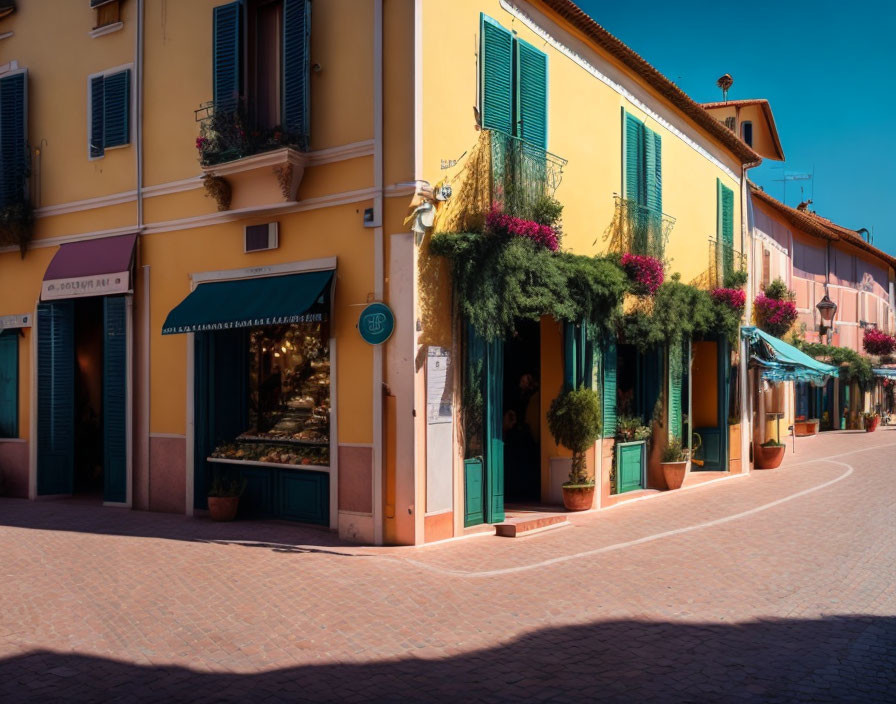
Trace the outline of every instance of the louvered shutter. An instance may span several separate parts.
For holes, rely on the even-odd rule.
[[[511,33],[485,15],[481,15],[480,82],[480,101],[482,126],[487,129],[495,129],[513,135],[513,42]]]
[[[27,95],[27,74],[23,72],[0,79],[0,207],[23,198],[25,194],[25,176],[28,166],[26,111]]]
[[[682,344],[673,344],[669,349],[669,383],[668,398],[669,436],[671,440],[682,438],[682,401],[683,363]]]
[[[307,148],[307,142],[310,129],[309,115],[310,75],[310,20],[311,6],[309,0],[284,0],[283,20],[283,123],[288,132],[301,137],[303,146]]]
[[[74,309],[72,300],[39,304],[37,314],[37,390],[38,398],[37,421],[37,491],[38,495],[71,494],[73,487],[74,433],[74,338],[73,333]]]
[[[615,340],[609,340],[604,343],[602,352],[603,372],[602,400],[603,412],[603,437],[611,437],[615,436],[617,421],[617,410],[616,406],[617,394],[617,348]]]
[[[655,213],[662,213],[662,153],[661,138],[659,134],[644,127],[645,157],[645,205]]]
[[[18,330],[8,330],[0,334],[0,438],[18,438],[18,368],[19,360],[18,356],[19,338]]]
[[[640,205],[646,205],[646,176],[644,172],[645,158],[645,128],[642,122],[630,114],[625,113],[625,198]]]
[[[126,401],[127,387],[127,323],[126,300],[124,296],[106,296],[103,300],[104,335],[103,346],[103,450],[104,502],[124,503],[127,499],[127,453],[126,424],[128,413]]]
[[[576,388],[577,362],[576,326],[573,323],[567,322],[563,322],[564,342],[564,367],[563,371],[564,385],[566,391]]]
[[[528,141],[545,149],[547,148],[547,55],[521,40],[516,40],[517,78],[516,106],[517,112],[517,134]]]
[[[734,249],[733,251],[734,239],[733,208],[734,210],[733,191],[722,184],[721,180],[717,179],[718,240],[721,250],[721,260],[724,276],[728,276],[733,271]]]
[[[91,157],[101,157],[104,153],[104,76],[97,76],[90,79],[90,90],[91,114],[90,135],[89,152]]]
[[[242,3],[238,1],[226,5],[215,7],[213,11],[213,97],[215,108],[227,112],[237,111],[241,89],[241,25]]]
[[[125,70],[117,73],[105,76],[103,83],[103,123],[102,127],[104,148],[125,145],[130,141],[129,125],[130,107],[130,70]]]

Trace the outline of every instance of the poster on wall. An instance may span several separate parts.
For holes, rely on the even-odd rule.
[[[426,509],[427,515],[453,510],[453,409],[451,371],[451,358],[449,350],[441,347],[432,346],[428,348],[426,369],[427,435],[426,449],[427,455],[426,478]]]
[[[449,383],[450,354],[448,350],[441,347],[432,346],[428,348],[427,365],[427,420],[428,424],[445,423],[450,423],[452,419],[452,401]]]

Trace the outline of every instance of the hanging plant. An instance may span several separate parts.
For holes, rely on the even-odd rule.
[[[500,237],[518,237],[525,238],[552,251],[557,251],[559,247],[559,239],[551,226],[506,214],[500,210],[498,206],[493,206],[491,210],[486,217],[486,229],[490,234]]]
[[[225,178],[211,174],[207,174],[202,177],[203,185],[205,189],[207,197],[213,198],[217,204],[219,211],[225,211],[230,209],[232,194],[232,189],[230,184]]]
[[[766,285],[765,292],[757,296],[754,303],[757,323],[760,328],[766,332],[777,337],[781,337],[790,330],[799,315],[794,302],[795,293],[788,289],[782,280],[778,278]]]
[[[27,246],[33,236],[34,222],[34,210],[30,201],[23,198],[9,203],[0,209],[0,246],[18,246],[24,259]]]
[[[663,263],[657,258],[645,255],[638,255],[627,253],[621,257],[621,264],[627,275],[632,285],[632,292],[638,295],[654,295],[663,283],[664,279]]]
[[[863,341],[863,347],[868,354],[878,356],[884,356],[892,354],[896,349],[896,338],[881,331],[875,328],[869,328],[865,330]]]
[[[717,288],[712,291],[710,295],[716,304],[725,305],[729,307],[740,314],[742,314],[745,307],[746,299],[746,295],[745,291],[739,288]]]

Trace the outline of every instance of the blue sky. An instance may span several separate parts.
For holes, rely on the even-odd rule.
[[[715,84],[718,77],[729,72],[735,80],[728,99],[766,98],[770,101],[787,160],[784,164],[789,173],[815,173],[813,195],[813,181],[787,181],[786,204],[794,206],[801,200],[801,185],[819,214],[849,228],[873,228],[874,244],[896,256],[896,199],[888,191],[896,182],[896,2],[885,0],[856,0],[850,4],[828,0],[755,0],[748,2],[727,2],[647,0],[632,4],[606,0],[578,0],[578,4],[603,26],[625,42],[698,102],[721,100],[721,92]],[[784,199],[781,162],[767,161],[751,172],[751,178],[777,199]]]

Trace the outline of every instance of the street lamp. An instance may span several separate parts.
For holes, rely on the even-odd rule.
[[[838,307],[829,297],[826,291],[825,294],[816,306],[821,318],[820,335],[825,335],[830,327]]]

